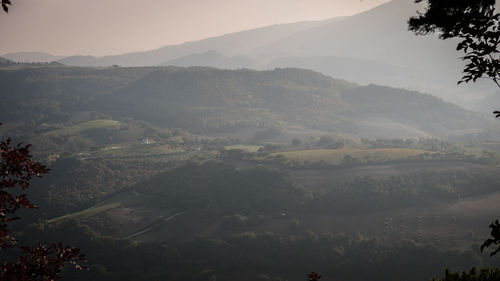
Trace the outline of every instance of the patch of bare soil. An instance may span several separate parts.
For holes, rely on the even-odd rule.
[[[132,207],[120,207],[108,210],[100,214],[89,219],[89,226],[95,231],[100,234],[109,235],[116,237],[124,237],[130,234],[146,227],[159,217],[166,216],[173,214],[173,210],[144,206],[136,206]]]

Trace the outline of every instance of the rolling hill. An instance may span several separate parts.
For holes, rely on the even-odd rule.
[[[5,90],[1,92],[0,117],[3,122],[22,122],[31,124],[39,130],[42,123],[67,125],[97,118],[112,118],[119,121],[128,118],[146,121],[165,128],[182,128],[194,133],[211,134],[223,132],[231,133],[239,130],[274,129],[314,130],[326,133],[341,133],[363,137],[398,137],[431,136],[446,137],[452,135],[475,134],[494,127],[487,118],[446,102],[427,94],[374,85],[362,86],[335,79],[309,70],[293,69],[277,69],[270,71],[236,70],[223,70],[199,67],[182,68],[178,67],[110,68],[89,68],[57,66],[22,68],[17,65],[0,70],[0,82]]]

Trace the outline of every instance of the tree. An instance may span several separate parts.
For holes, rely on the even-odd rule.
[[[297,139],[296,137],[292,139],[292,145],[297,146],[301,145],[302,143],[302,142],[298,137]]]
[[[469,272],[455,273],[451,272],[447,269],[445,273],[445,277],[440,279],[434,279],[431,281],[494,281],[499,280],[500,276],[500,269],[481,269],[479,273],[477,273],[475,268],[472,268]]]
[[[10,1],[11,0],[2,0],[1,4],[2,6],[2,10],[3,8],[4,12],[8,13],[9,5],[12,5]]]
[[[495,9],[495,0],[426,0],[427,5],[424,13],[418,12],[416,16],[409,19],[408,24],[410,30],[420,35],[425,35],[430,33],[439,32],[439,37],[444,40],[452,38],[460,40],[456,49],[465,53],[461,60],[466,61],[466,65],[463,71],[463,77],[458,83],[476,82],[477,79],[484,78],[491,80],[500,88],[500,52],[499,48],[500,40],[500,15]],[[486,240],[481,247],[481,251],[490,246],[500,244],[500,224],[497,220],[490,225],[492,238]],[[500,245],[489,254],[494,255],[500,251]],[[500,111],[494,111],[495,116],[500,118]],[[415,0],[417,4],[424,0]]]
[[[477,79],[484,78],[492,80],[496,85],[500,87],[500,54],[499,50],[500,36],[500,14],[495,11],[495,0],[427,0],[427,5],[424,13],[418,12],[417,16],[410,18],[408,22],[410,30],[420,35],[425,35],[430,33],[439,32],[440,39],[447,39],[454,38],[460,40],[456,49],[464,53],[462,60],[466,61],[466,65],[463,71],[463,77],[458,83],[476,82]],[[415,0],[417,4],[424,0]]]
[[[491,230],[490,234],[492,238],[490,238],[484,241],[484,242],[481,246],[481,252],[486,248],[492,245],[496,245],[500,244],[500,223],[496,219],[495,222],[491,223],[489,227],[491,228]],[[490,253],[491,257],[500,251],[500,246],[498,246]]]
[[[40,177],[49,171],[45,166],[38,162],[33,160],[30,151],[30,145],[17,144],[12,146],[12,142],[10,138],[0,141],[0,251],[7,251],[13,248],[21,249],[21,255],[13,259],[4,258],[0,259],[0,280],[10,280],[25,281],[38,280],[51,281],[60,279],[61,268],[68,263],[81,270],[87,268],[80,263],[85,262],[85,258],[77,247],[65,247],[60,244],[52,243],[48,246],[41,244],[33,248],[19,245],[17,240],[8,227],[8,223],[20,219],[13,214],[21,208],[35,209],[37,207],[29,201],[26,194],[19,192],[29,188],[30,180],[34,177]]]
[[[308,281],[319,281],[320,278],[322,278],[322,276],[316,272],[312,272],[306,275]]]

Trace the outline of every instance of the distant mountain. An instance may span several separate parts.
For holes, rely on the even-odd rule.
[[[443,41],[433,36],[417,36],[408,31],[406,22],[410,16],[415,14],[418,7],[412,1],[394,0],[368,11],[346,18],[341,21],[328,23],[299,32],[257,48],[245,55],[251,58],[259,57],[272,60],[271,66],[305,67],[330,75],[347,79],[352,82],[363,83],[367,82],[429,92],[446,100],[468,106],[469,101],[497,90],[493,85],[482,87],[457,87],[456,83],[461,77],[462,64],[458,58],[462,54],[455,52],[456,42],[452,40]],[[329,58],[323,62],[319,58]],[[333,57],[336,60],[331,63]]]
[[[233,56],[242,55],[257,47],[300,31],[332,21],[339,20],[342,18],[337,18],[325,21],[314,21],[275,25],[218,36],[201,40],[189,42],[182,44],[165,46],[155,50],[140,52],[129,53],[121,55],[107,56],[98,58],[94,57],[87,57],[88,63],[83,60],[77,61],[78,65],[85,66],[108,66],[112,65],[131,66],[154,66],[189,55],[202,53],[212,50],[228,56]],[[72,60],[64,62],[69,65],[76,65]]]
[[[160,65],[167,65],[188,67],[191,66],[207,66],[214,67],[222,69],[230,69],[251,68],[255,68],[255,63],[250,59],[240,55],[238,56],[229,57],[212,50],[202,53],[198,54],[194,54],[186,56],[163,63]]]
[[[2,56],[15,62],[33,63],[40,62],[51,62],[59,60],[64,58],[64,56],[55,56],[47,53],[39,52],[18,52],[14,53],[10,53],[3,55]]]
[[[339,21],[325,23],[321,25],[280,38],[254,49],[246,55],[274,58],[289,56],[334,56],[376,60],[397,65],[422,64],[421,59],[427,60],[432,59],[454,59],[458,56],[452,52],[455,46],[453,42],[443,41],[431,36],[416,36],[407,30],[407,21],[410,16],[415,14],[418,7],[412,1],[400,0],[393,0],[362,13],[351,16]]]
[[[356,81],[357,83],[366,84],[378,83],[385,85],[397,85],[404,88],[404,85],[398,85],[403,81],[407,81],[409,77],[415,76],[419,75],[412,69],[375,60],[348,57],[326,56],[310,56],[306,57],[284,57],[278,58],[267,64],[264,68],[270,69],[288,67],[311,69],[336,78],[351,81]],[[386,83],[379,83],[383,80]]]
[[[407,30],[407,20],[420,7],[411,1],[403,0],[393,0],[365,12],[352,16],[321,21],[277,25],[239,32],[178,45],[167,46],[151,51],[131,53],[122,55],[101,57],[74,57],[59,61],[67,65],[88,66],[118,65],[125,66],[166,65],[191,66],[207,66],[231,69],[239,68],[270,69],[277,67],[299,67],[313,70],[357,83],[366,84],[372,83],[428,92],[448,101],[477,110],[489,110],[490,106],[484,101],[500,93],[494,85],[485,83],[457,87],[456,83],[460,79],[463,66],[459,59],[461,55],[455,51],[456,42],[439,40],[436,36],[416,36]]]
[[[102,66],[103,64],[101,60],[99,58],[91,56],[70,56],[57,61],[60,63],[70,66]]]

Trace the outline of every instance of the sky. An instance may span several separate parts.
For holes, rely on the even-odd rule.
[[[0,13],[0,55],[13,52],[39,51],[57,55],[89,55],[100,56],[155,49],[167,45],[176,44],[274,24],[295,22],[309,20],[320,20],[334,17],[352,15],[374,7],[389,0],[140,0],[102,0],[98,1],[80,0],[10,0],[13,4],[8,14]]]

